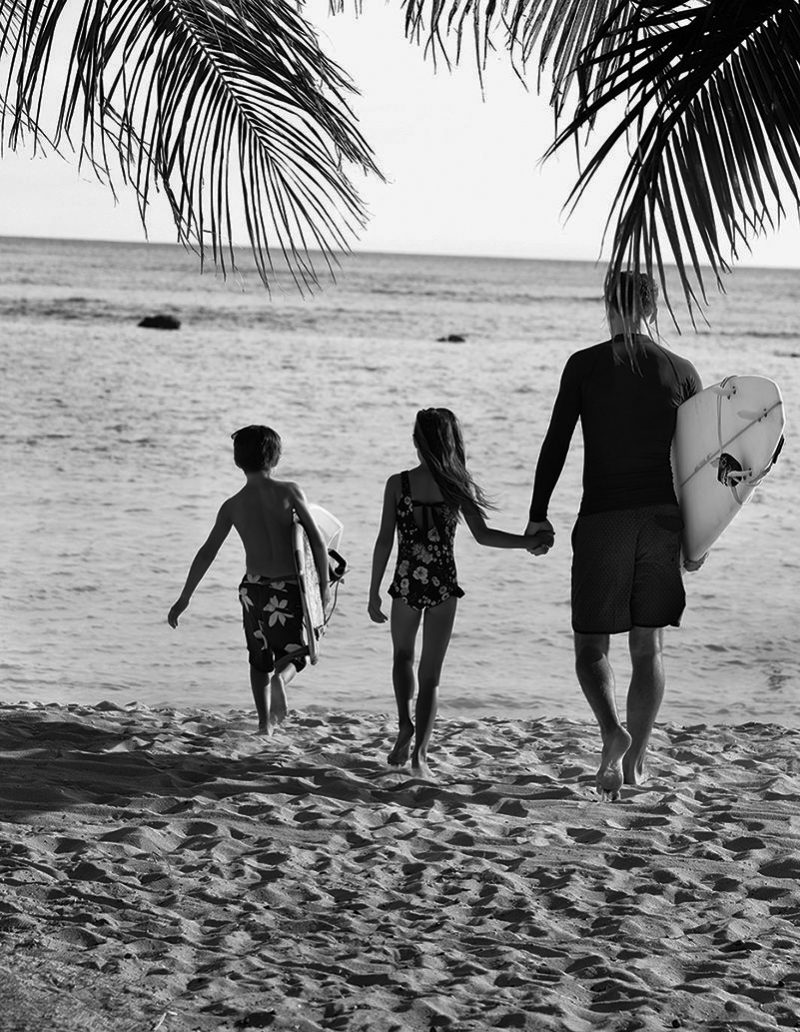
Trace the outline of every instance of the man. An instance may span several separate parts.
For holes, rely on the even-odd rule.
[[[611,339],[571,355],[565,366],[549,427],[539,454],[526,534],[553,528],[546,516],[550,498],[563,468],[576,422],[581,420],[584,442],[583,498],[574,530],[571,597],[577,678],[598,722],[603,743],[596,783],[602,797],[616,799],[623,784],[639,784],[644,778],[644,761],[649,739],[664,694],[663,627],[678,624],[685,605],[680,558],[682,522],[673,487],[670,453],[678,406],[702,388],[695,368],[639,331],[642,322],[655,318],[657,290],[650,276],[625,272],[606,289],[606,307]],[[616,709],[613,671],[609,662],[610,635],[627,631],[632,667],[624,728]],[[698,569],[702,561],[686,564],[686,569]]]

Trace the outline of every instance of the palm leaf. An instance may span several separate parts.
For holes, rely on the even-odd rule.
[[[629,160],[612,206],[607,228],[616,221],[607,276],[613,281],[624,268],[651,270],[655,261],[673,318],[660,254],[668,249],[676,261],[687,306],[692,313],[705,293],[703,266],[707,262],[719,287],[722,273],[766,226],[774,226],[784,214],[783,195],[790,194],[797,206],[800,175],[800,10],[796,2],[761,0],[757,5],[736,0],[664,0],[642,4],[635,34],[622,35],[617,46],[595,57],[589,48],[581,59],[588,65],[617,61],[610,75],[596,76],[580,98],[574,118],[557,139],[550,152],[579,136],[607,105],[624,96],[627,106],[617,126],[602,140],[584,168],[568,201],[574,206],[614,147],[631,136]]]
[[[115,167],[136,191],[144,222],[152,189],[166,193],[181,241],[204,256],[209,252],[221,272],[235,266],[234,236],[238,219],[244,218],[259,275],[269,285],[274,269],[271,251],[280,251],[301,289],[317,282],[311,249],[321,251],[328,263],[365,221],[362,204],[343,167],[348,162],[378,175],[371,150],[359,132],[347,99],[354,91],[344,72],[322,53],[313,31],[290,2],[271,0],[84,0],[72,39],[66,77],[51,70],[51,51],[58,32],[65,32],[67,0],[0,0],[0,66],[7,68],[3,95],[8,106],[0,115],[3,139],[13,148],[30,132],[37,144],[43,132],[41,109],[52,81],[61,76],[62,100],[52,133],[56,147],[79,137],[79,158],[110,180]]]
[[[759,233],[775,226],[784,215],[783,196],[798,202],[800,156],[800,3],[796,0],[405,0],[407,34],[447,60],[459,60],[466,41],[475,52],[481,77],[490,47],[501,43],[522,75],[535,56],[539,84],[549,68],[552,78],[551,102],[559,119],[569,105],[573,113],[547,154],[571,142],[581,158],[600,114],[609,109],[618,121],[591,153],[566,204],[571,210],[612,152],[627,145],[628,163],[611,206],[606,232],[614,230],[608,274],[613,282],[623,268],[644,269],[659,275],[672,316],[663,262],[674,259],[691,316],[705,298],[704,269],[708,264],[719,287],[722,274]]]

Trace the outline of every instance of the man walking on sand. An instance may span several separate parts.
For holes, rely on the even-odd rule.
[[[680,561],[682,521],[673,487],[670,453],[678,406],[701,389],[700,378],[691,363],[671,353],[640,330],[641,322],[655,317],[657,289],[649,275],[625,272],[606,288],[606,307],[611,339],[573,354],[566,363],[549,425],[537,462],[527,534],[552,527],[547,517],[549,501],[562,470],[577,420],[581,421],[584,443],[583,498],[572,536],[573,552],[571,598],[577,678],[601,730],[602,750],[596,783],[602,797],[616,800],[623,784],[641,784],[648,742],[664,694],[663,627],[678,626],[685,604]],[[627,696],[626,727],[622,726],[616,709],[614,673],[609,661],[610,635],[627,631],[633,672]],[[685,566],[696,570],[702,561]]]

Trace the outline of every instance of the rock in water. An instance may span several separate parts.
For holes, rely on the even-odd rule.
[[[465,336],[458,334],[449,334],[449,335],[437,338],[437,342],[443,342],[458,343],[465,342],[466,338]]]
[[[168,330],[176,330],[180,328],[180,322],[176,317],[169,315],[160,314],[156,315],[143,317],[138,324],[139,327]]]

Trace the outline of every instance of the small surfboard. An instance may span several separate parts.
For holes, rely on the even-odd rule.
[[[772,380],[758,376],[729,376],[719,383],[704,389],[678,407],[676,428],[672,444],[672,465],[674,484],[684,523],[683,554],[686,559],[698,560],[705,554],[736,515],[777,459],[783,439],[784,411],[780,390]]]
[[[323,608],[319,579],[310,542],[306,532],[294,513],[293,528],[293,550],[295,570],[298,580],[303,608],[305,638],[309,656],[309,660],[312,665],[318,663],[320,642],[324,633],[328,615]],[[321,506],[310,504],[309,510],[323,537],[327,548],[336,548],[340,542],[343,526],[337,518]]]

